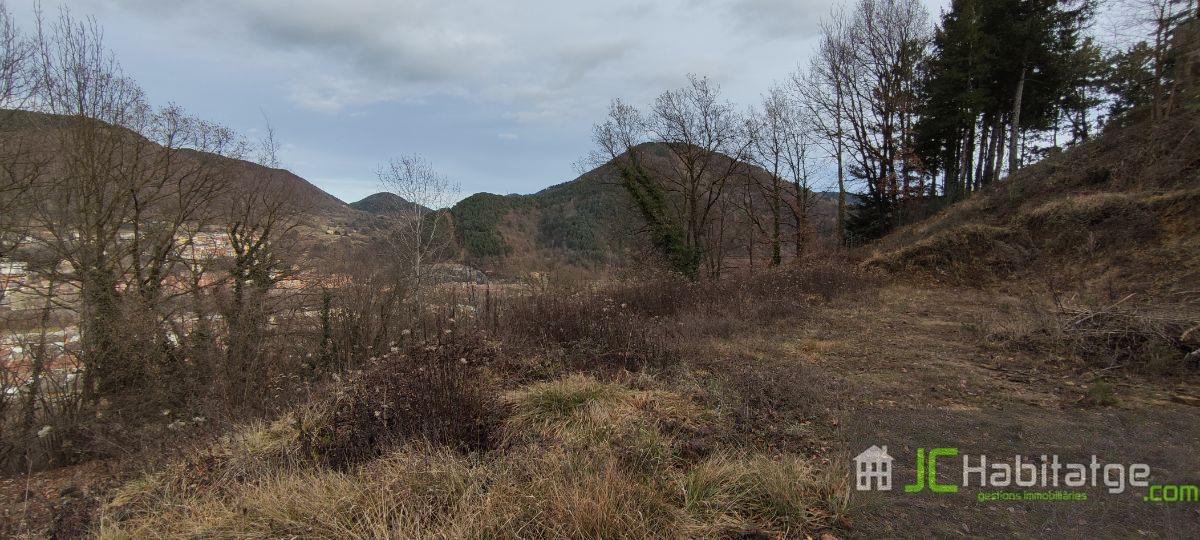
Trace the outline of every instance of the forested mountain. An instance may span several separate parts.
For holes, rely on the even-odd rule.
[[[529,195],[500,195],[481,193],[469,196],[452,207],[457,238],[467,261],[489,267],[503,268],[514,264],[538,267],[562,263],[591,267],[606,264],[629,263],[632,256],[653,256],[651,243],[645,235],[645,222],[622,185],[617,163],[607,162],[572,180]],[[750,206],[737,209],[739,220],[731,219],[727,225],[729,257],[747,265],[752,249],[760,266],[765,266],[770,255],[769,238],[761,232],[747,242],[749,230],[769,219],[770,209],[760,200],[753,200]],[[818,242],[834,237],[837,192],[811,192],[811,222],[804,234]],[[741,196],[771,178],[769,173],[754,164],[741,164],[736,178],[730,181],[729,191]],[[644,149],[660,169],[670,167],[673,159],[664,145],[647,145]],[[789,217],[783,225],[787,233],[788,259],[794,257],[795,220]],[[714,159],[728,163],[730,158],[722,155]]]

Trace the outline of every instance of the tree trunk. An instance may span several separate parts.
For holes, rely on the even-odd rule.
[[[1013,109],[1010,129],[1009,154],[1009,174],[1010,176],[1018,170],[1018,137],[1020,130],[1020,123],[1021,107],[1026,77],[1027,68],[1023,68],[1021,74],[1017,87],[1014,99]]]
[[[780,180],[777,171],[778,167],[776,167],[776,171],[773,175],[772,180],[772,254],[772,266],[778,266],[782,263],[781,242],[781,197]]]
[[[972,189],[976,190],[986,182],[987,177],[991,174],[993,165],[991,158],[993,154],[993,148],[994,140],[991,136],[992,130],[991,128],[993,120],[988,115],[980,126],[979,154]]]
[[[1005,147],[1004,134],[1004,125],[1002,121],[997,123],[994,129],[993,138],[997,143],[995,149],[995,154],[994,158],[995,166],[994,175],[990,178],[993,180],[998,180],[1003,167]]]
[[[793,181],[794,189],[796,193],[796,206],[799,211],[796,213],[795,242],[795,257],[796,261],[801,261],[805,250],[805,235],[807,231],[807,202],[808,192],[804,189],[798,176]]]
[[[40,331],[30,367],[30,376],[28,384],[28,392],[22,415],[22,423],[20,433],[26,448],[26,457],[29,458],[29,448],[32,442],[36,417],[36,410],[41,388],[42,380],[47,362],[47,332],[50,322],[50,317],[53,305],[52,296],[55,284],[52,278],[49,283],[49,289],[50,293],[45,302],[40,319]],[[66,340],[64,335],[64,345]]]
[[[965,137],[962,155],[963,159],[961,186],[960,196],[964,196],[970,192],[975,166],[974,160],[975,154],[975,145],[976,131],[975,122],[973,121]]]
[[[755,230],[758,226],[753,215],[753,201],[750,192],[750,180],[747,180],[745,191],[745,200],[747,219],[750,226],[748,227],[747,242],[746,248],[749,262],[749,272],[753,274],[755,266],[754,256]]]
[[[986,172],[981,179],[981,184],[986,185],[999,178],[1001,170],[1003,166],[1002,161],[1003,150],[1005,142],[1003,137],[1004,127],[1003,120],[998,117],[991,126],[991,132],[988,137]]]
[[[843,100],[840,80],[837,85],[837,101],[835,117],[836,129],[836,151],[838,187],[839,191],[837,214],[837,237],[839,245],[846,246],[845,235],[846,196],[844,172],[843,141],[842,113]]]

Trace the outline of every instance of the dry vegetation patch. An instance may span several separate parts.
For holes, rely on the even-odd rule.
[[[825,468],[793,454],[742,454],[730,448],[696,461],[680,459],[678,438],[689,430],[718,421],[718,415],[677,392],[659,388],[654,380],[639,375],[620,382],[606,382],[580,374],[521,387],[503,395],[511,413],[504,421],[505,451],[461,453],[445,445],[412,440],[357,466],[340,471],[310,460],[259,461],[260,471],[246,471],[246,461],[236,467],[242,474],[199,488],[190,465],[158,472],[126,484],[105,508],[100,534],[104,538],[167,537],[393,537],[494,538],[562,537],[581,538],[674,538],[729,535],[741,530],[794,534],[835,526],[844,513],[848,495],[845,478],[820,472]],[[253,427],[240,440],[256,441],[238,448],[281,456],[280,445],[302,449],[303,438],[294,418]],[[228,459],[220,467],[234,468]]]
[[[877,267],[896,273],[914,273],[921,276],[931,275],[950,282],[991,281],[1016,269],[1027,256],[1026,250],[1016,243],[1012,231],[1005,228],[981,224],[969,224],[942,231],[894,251],[875,255],[864,263],[869,267]]]

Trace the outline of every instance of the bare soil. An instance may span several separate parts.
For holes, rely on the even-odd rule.
[[[822,307],[770,339],[744,346],[776,357],[776,363],[805,365],[811,376],[791,381],[796,397],[822,395],[838,403],[828,424],[835,426],[835,440],[850,457],[874,444],[887,445],[896,462],[893,492],[856,492],[849,535],[871,537],[920,537],[939,536],[1003,537],[1034,535],[1081,537],[1196,537],[1200,532],[1200,503],[1153,503],[1142,501],[1147,488],[1129,488],[1122,494],[1108,494],[1103,486],[1087,489],[1087,502],[978,502],[973,486],[954,494],[905,494],[900,486],[913,481],[916,448],[957,447],[961,453],[1012,460],[1013,455],[1058,454],[1064,461],[1087,462],[1094,453],[1102,463],[1145,463],[1151,466],[1151,483],[1200,484],[1200,425],[1195,421],[1200,394],[1195,374],[1155,380],[1105,372],[1116,398],[1116,405],[1094,406],[1086,392],[1097,373],[1057,358],[998,347],[983,339],[988,327],[1006,323],[1003,318],[1023,301],[999,292],[949,288],[928,289],[894,285],[869,293],[870,297]],[[961,479],[961,459],[942,459],[938,477]]]

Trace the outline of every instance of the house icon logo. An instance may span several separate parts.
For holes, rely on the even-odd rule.
[[[892,488],[892,463],[895,459],[888,454],[886,445],[882,447],[872,445],[853,459],[855,465],[856,479],[856,489],[860,491],[877,490],[889,492]]]

